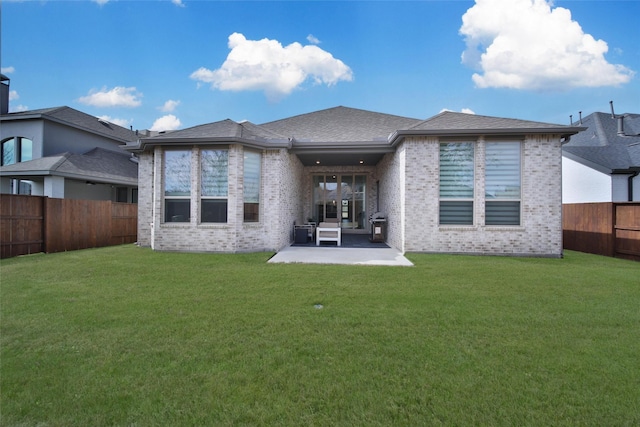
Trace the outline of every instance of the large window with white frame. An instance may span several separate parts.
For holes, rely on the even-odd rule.
[[[504,225],[521,225],[521,143],[516,141],[508,142],[487,142],[485,154],[486,159],[485,180],[485,225],[499,226]]]
[[[259,222],[260,199],[261,154],[258,152],[244,150],[244,157],[243,190],[244,222]]]
[[[191,150],[167,150],[164,154],[164,222],[189,222],[190,218],[191,204],[190,200],[191,192]]]
[[[201,150],[200,163],[201,206],[201,223],[227,223],[228,175],[228,149],[224,149],[207,149]]]
[[[474,197],[474,142],[445,142],[440,144],[439,203],[439,225],[473,225]]]

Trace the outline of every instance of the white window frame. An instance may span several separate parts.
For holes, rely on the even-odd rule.
[[[199,175],[200,203],[199,222],[202,224],[224,224],[228,222],[229,192],[229,148],[225,146],[226,147],[216,147],[202,148],[199,152]],[[205,185],[205,180],[203,179],[204,169],[204,157],[207,152],[224,152],[226,156],[226,164],[224,165],[226,169],[226,186],[222,189],[211,191],[206,190]],[[204,204],[209,201],[216,201],[220,202],[225,201],[223,220],[204,220],[204,213],[205,215]]]
[[[485,187],[485,225],[488,227],[499,227],[522,226],[522,186],[523,142],[516,140],[511,140],[507,141],[485,141],[485,175],[484,179]],[[506,158],[500,160],[506,165],[501,174],[505,176],[512,175],[503,181],[505,184],[500,189],[500,185],[496,184],[490,186],[487,184],[491,181],[500,183],[500,179],[495,177],[489,177],[490,173],[497,170],[490,160],[494,153],[493,149],[498,148],[518,146],[518,155],[506,153]],[[517,204],[517,221],[510,222],[507,220],[499,221],[495,221],[489,218],[488,212],[489,212],[488,206],[492,204]],[[515,164],[515,159],[517,159],[517,174],[513,173],[509,173],[509,169],[513,169]],[[517,185],[513,182],[514,175],[517,175]],[[505,150],[501,150],[500,155],[504,154]],[[517,195],[514,188],[517,187]]]
[[[475,156],[477,145],[474,141],[441,141],[439,145],[439,205],[438,221],[440,226],[473,226],[475,223],[475,172],[476,165]],[[471,194],[463,197],[453,195],[451,196],[443,195],[443,192],[455,190],[452,185],[452,190],[446,190],[447,186],[442,184],[447,181],[443,165],[443,147],[453,145],[467,145],[471,151],[470,162],[471,160],[470,175],[467,166],[464,170],[466,176],[461,179],[467,181],[468,186],[471,190]],[[456,222],[453,220],[447,220],[443,221],[443,204],[471,205],[471,221],[465,221]],[[464,159],[467,161],[470,159]]]
[[[165,150],[163,154],[163,185],[162,189],[163,199],[163,222],[168,223],[182,223],[190,221],[191,213],[191,173],[192,153],[191,149],[175,149],[171,150]],[[173,154],[178,153],[185,153],[189,163],[187,182],[188,182],[188,187],[183,186],[183,188],[188,188],[187,194],[168,194],[167,187],[168,176],[167,171],[168,159],[169,153]],[[188,201],[188,215],[180,214],[172,215],[170,219],[166,217],[169,215],[169,210],[167,204],[175,201],[184,203],[184,201]],[[185,191],[172,191],[169,193],[185,193]],[[182,177],[183,181],[186,177]]]

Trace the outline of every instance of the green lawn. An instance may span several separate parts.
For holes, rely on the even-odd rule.
[[[640,263],[571,252],[563,259],[538,259],[408,254],[415,267],[397,267],[266,264],[269,253],[228,255],[159,253],[129,245],[101,249],[7,259],[1,262],[0,424],[4,426],[144,426],[265,425],[370,426],[377,425],[640,426]]]

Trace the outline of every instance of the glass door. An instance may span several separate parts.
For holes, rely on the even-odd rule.
[[[327,220],[337,220],[343,229],[365,229],[366,208],[366,175],[345,174],[341,175],[318,175],[313,177],[313,221],[320,222]]]
[[[327,219],[338,219],[338,210],[337,206],[338,202],[338,194],[337,175],[328,175],[326,176],[314,176],[314,188],[313,195],[314,199],[313,214],[313,221],[317,223],[325,221]]]

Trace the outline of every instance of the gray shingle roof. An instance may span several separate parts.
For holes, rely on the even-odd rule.
[[[344,142],[367,141],[386,140],[390,134],[399,129],[405,129],[417,124],[421,120],[350,108],[340,106],[332,108],[271,122],[259,126],[263,128],[298,141],[330,142]]]
[[[427,120],[422,120],[340,106],[257,125],[247,122],[237,123],[231,120],[225,120],[135,141],[127,144],[126,149],[135,152],[144,151],[155,145],[165,145],[225,143],[238,142],[261,148],[289,148],[306,164],[314,164],[319,161],[323,164],[367,161],[369,164],[377,162],[383,154],[393,151],[396,144],[406,136],[427,134],[444,135],[496,134],[501,135],[507,134],[550,133],[568,135],[576,133],[578,128],[537,122],[446,112]]]
[[[15,177],[33,177],[51,175],[116,184],[137,185],[138,164],[130,160],[132,155],[124,153],[99,148],[95,148],[83,154],[63,153],[59,155],[45,157],[0,167],[0,176]]]
[[[563,154],[567,157],[605,173],[611,173],[616,171],[635,170],[640,169],[640,114],[625,114],[621,116],[624,124],[624,136],[618,134],[618,119],[614,118],[609,113],[596,112],[582,119],[582,123],[587,129],[573,136],[569,142],[563,146]]]
[[[152,138],[155,140],[179,140],[184,138],[215,139],[223,138],[248,140],[271,139],[277,139],[284,140],[284,137],[266,129],[249,122],[238,123],[229,119],[220,121],[196,126],[181,130],[161,134]]]
[[[98,118],[66,106],[57,107],[33,110],[11,113],[0,116],[0,121],[39,119],[49,120],[66,124],[75,128],[102,135],[123,142],[133,141],[136,137],[135,133],[131,130],[103,120],[99,120]]]
[[[471,130],[494,129],[546,129],[556,127],[565,127],[561,125],[538,122],[516,119],[485,116],[480,115],[446,111],[423,121],[410,128],[412,130]]]

